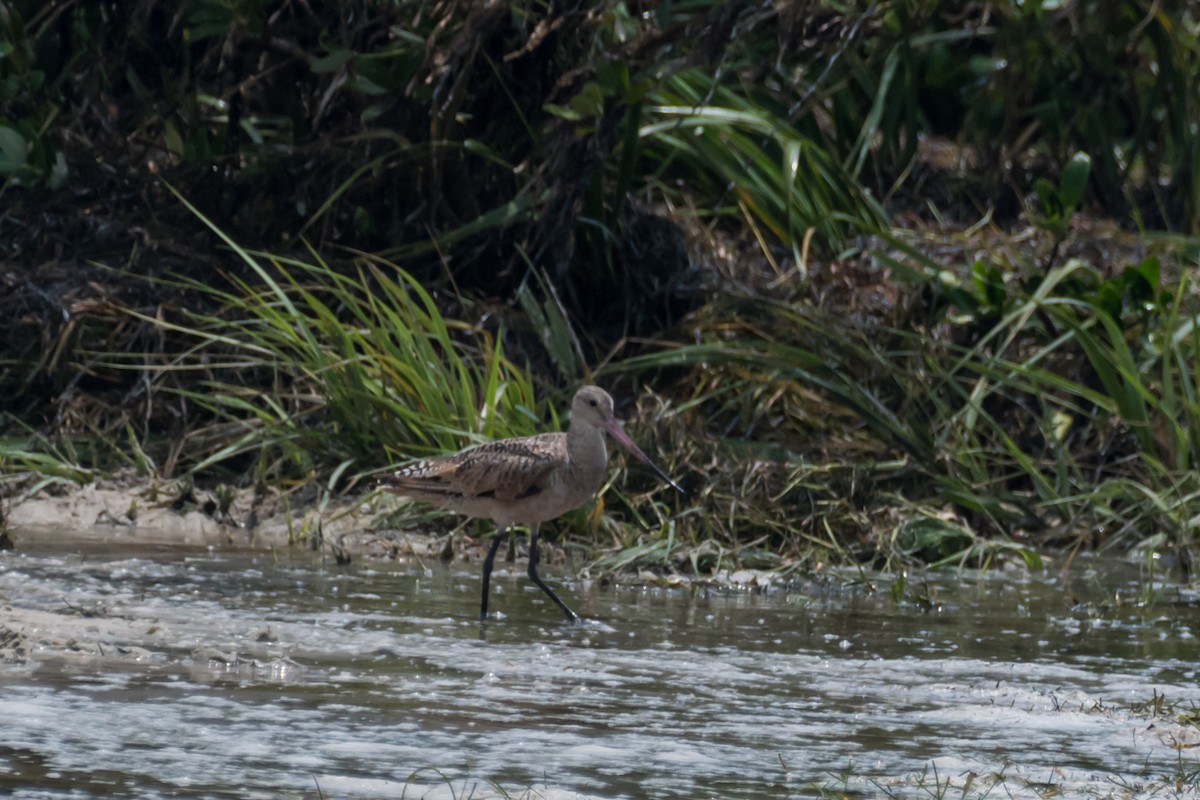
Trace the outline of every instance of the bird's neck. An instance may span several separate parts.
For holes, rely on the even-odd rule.
[[[600,429],[584,425],[571,425],[567,435],[568,455],[572,470],[578,474],[586,476],[583,482],[598,486],[603,477],[607,462],[607,452],[604,432]]]

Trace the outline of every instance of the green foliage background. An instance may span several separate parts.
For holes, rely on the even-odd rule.
[[[618,482],[617,517],[610,564],[651,563],[709,571],[731,563],[811,568],[831,561],[983,563],[1015,551],[1032,564],[1040,547],[1118,544],[1168,549],[1189,566],[1197,537],[1196,263],[1200,25],[1193,9],[1143,2],[476,3],[199,1],[50,4],[11,0],[0,4],[0,255],[10,333],[0,353],[5,484],[21,492],[128,464],[161,479],[356,486],[393,461],[555,423],[553,413],[580,381],[600,379],[621,395],[648,398],[633,412],[635,431],[695,492],[677,506],[639,474]]]

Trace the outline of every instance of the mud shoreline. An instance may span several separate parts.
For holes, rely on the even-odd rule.
[[[314,502],[302,507],[285,496],[256,497],[249,491],[235,492],[222,513],[212,493],[196,490],[187,504],[147,482],[118,478],[67,488],[56,485],[5,508],[3,550],[0,554],[0,571],[19,567],[20,554],[28,548],[44,549],[57,543],[82,553],[128,549],[135,554],[156,548],[205,551],[251,551],[296,550],[319,551],[333,562],[357,558],[437,559],[445,549],[444,536],[378,529],[375,521],[386,512],[373,497],[341,498],[318,507]],[[0,594],[0,664],[24,664],[35,669],[39,664],[82,665],[147,664],[167,658],[161,648],[163,633],[156,619],[132,617],[120,609],[75,607],[65,600],[60,608],[29,607],[19,598]]]

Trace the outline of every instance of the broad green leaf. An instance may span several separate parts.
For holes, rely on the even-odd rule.
[[[1061,177],[1059,191],[1060,199],[1065,209],[1069,210],[1077,207],[1083,196],[1090,173],[1091,167],[1091,159],[1087,152],[1076,152],[1064,169]]]

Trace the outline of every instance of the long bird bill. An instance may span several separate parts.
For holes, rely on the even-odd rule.
[[[606,432],[610,435],[638,460],[649,468],[663,481],[682,495],[686,495],[685,491],[676,483],[661,469],[645,455],[624,430],[618,420],[614,417],[609,417],[604,424]]]

